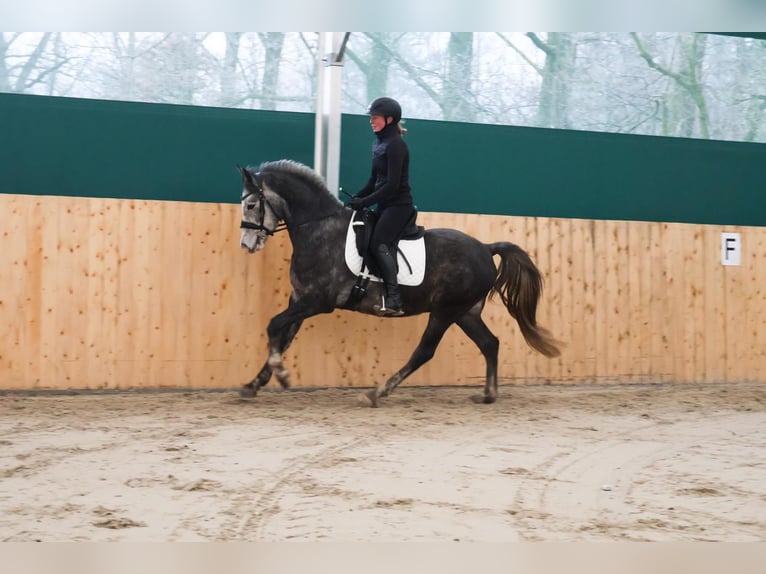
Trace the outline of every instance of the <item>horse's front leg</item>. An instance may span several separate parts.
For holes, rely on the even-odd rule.
[[[271,378],[273,371],[268,359],[264,364],[259,372],[253,380],[243,386],[240,392],[240,396],[244,398],[251,398],[255,397],[260,388],[266,385]],[[284,332],[283,336],[280,341],[279,350],[280,355],[284,353],[289,347],[300,328],[303,320],[294,323],[287,329]],[[281,384],[285,385],[280,381]]]
[[[288,308],[271,319],[267,328],[269,354],[266,362],[256,377],[249,383],[244,386],[240,393],[241,397],[250,398],[255,396],[258,390],[270,380],[272,373],[276,376],[278,381],[283,388],[288,388],[290,374],[283,362],[282,355],[290,345],[305,319],[319,313],[332,311],[332,307],[326,309],[312,299],[297,299],[293,294]]]

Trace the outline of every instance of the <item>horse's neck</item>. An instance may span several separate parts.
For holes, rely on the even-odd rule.
[[[293,212],[288,227],[292,243],[294,248],[314,248],[317,242],[332,242],[343,240],[348,227],[351,214],[339,205],[327,204],[318,210],[295,217],[299,214]]]

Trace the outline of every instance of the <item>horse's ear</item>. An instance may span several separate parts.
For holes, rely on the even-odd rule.
[[[244,168],[239,165],[236,166],[240,174],[244,183],[246,183],[251,180],[250,179],[250,175],[247,169]]]

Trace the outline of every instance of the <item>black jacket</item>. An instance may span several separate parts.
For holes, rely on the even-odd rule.
[[[357,193],[357,197],[362,198],[364,208],[377,203],[380,209],[395,205],[413,205],[409,180],[409,150],[400,133],[396,124],[390,124],[376,134],[377,138],[372,147],[372,163],[371,176],[366,185]]]

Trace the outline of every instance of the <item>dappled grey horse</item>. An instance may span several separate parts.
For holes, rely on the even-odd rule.
[[[290,160],[263,163],[258,169],[239,168],[243,181],[241,246],[252,253],[263,248],[269,236],[283,226],[288,230],[293,249],[290,271],[292,291],[287,308],[272,318],[268,325],[268,359],[256,377],[241,389],[242,397],[253,397],[274,375],[283,387],[289,387],[289,373],[283,362],[283,356],[305,319],[340,308],[375,315],[373,306],[385,291],[381,283],[370,283],[366,297],[352,305],[348,300],[357,279],[345,263],[344,250],[352,212],[330,193],[321,177],[308,167]],[[532,348],[548,357],[559,356],[558,343],[547,330],[536,324],[536,310],[542,287],[541,274],[525,251],[510,242],[485,243],[454,229],[430,229],[425,232],[426,266],[421,285],[401,287],[405,316],[431,313],[425,331],[408,362],[395,374],[365,395],[371,406],[378,406],[379,399],[388,395],[407,377],[432,358],[445,332],[453,323],[458,325],[478,347],[486,360],[486,379],[483,396],[472,397],[475,402],[492,403],[497,397],[497,362],[499,342],[483,321],[481,314],[488,296],[498,294],[511,315],[516,319],[525,340]],[[493,258],[500,255],[500,266],[496,267]]]

